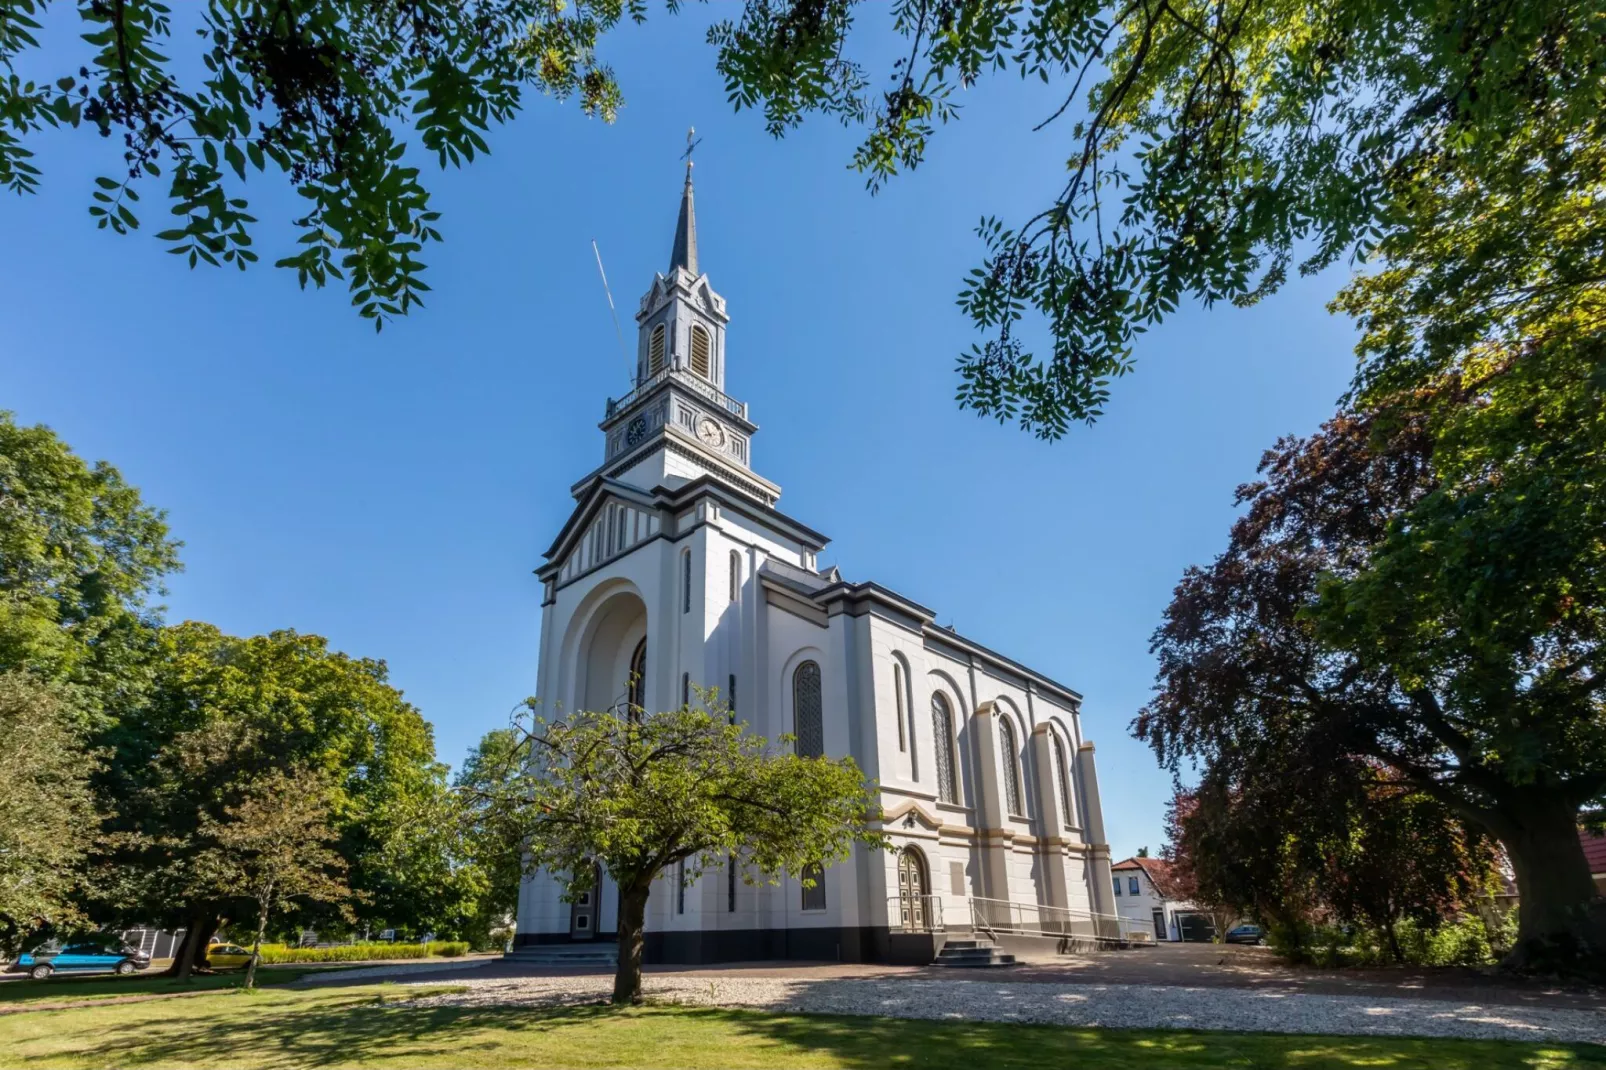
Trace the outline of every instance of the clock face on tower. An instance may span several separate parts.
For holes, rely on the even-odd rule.
[[[634,446],[645,438],[647,431],[646,420],[639,415],[629,423],[626,432],[626,446]]]
[[[699,420],[697,428],[698,438],[706,445],[712,448],[722,448],[725,442],[725,433],[719,424],[711,418],[704,417]]]

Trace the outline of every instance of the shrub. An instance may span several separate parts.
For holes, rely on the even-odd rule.
[[[468,953],[467,942],[451,941],[436,941],[428,944],[416,943],[364,943],[323,948],[292,948],[282,944],[264,944],[261,949],[262,961],[266,963],[315,963],[378,960],[421,959],[432,956],[455,957]]]

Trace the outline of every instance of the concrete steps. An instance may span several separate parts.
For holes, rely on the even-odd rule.
[[[931,965],[958,968],[997,968],[1017,965],[1015,955],[1002,952],[988,939],[949,939],[944,944]]]
[[[506,953],[502,961],[522,964],[582,968],[592,968],[603,967],[611,969],[617,967],[618,953],[617,944],[609,941],[600,941],[593,943],[584,943],[541,945],[528,945]]]

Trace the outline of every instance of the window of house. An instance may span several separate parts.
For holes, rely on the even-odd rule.
[[[677,861],[675,873],[676,886],[676,914],[685,914],[686,885],[685,874],[685,860]]]
[[[1023,814],[1017,739],[1013,723],[1008,713],[1001,713],[998,720],[1003,763],[1003,774],[1006,809],[1010,815],[1019,816]]]
[[[1062,810],[1062,821],[1067,828],[1073,827],[1074,819],[1070,793],[1068,767],[1064,747],[1058,735],[1051,734],[1060,802]]]
[[[1123,895],[1121,878],[1118,875],[1113,877],[1114,893],[1118,897]]]
[[[689,549],[682,552],[683,613],[689,613],[691,608],[692,594],[692,561]]]
[[[731,724],[737,724],[736,707],[736,678],[735,674],[730,674],[728,678],[728,695],[727,699],[728,713],[728,722]]]
[[[653,328],[650,337],[649,346],[648,375],[655,375],[664,368],[666,329],[662,323]]]
[[[706,379],[710,379],[710,342],[708,332],[700,326],[694,324],[690,330],[690,357],[692,372]]]
[[[737,896],[737,863],[735,854],[730,854],[727,861],[727,912],[735,912]]]
[[[823,879],[823,868],[818,864],[810,864],[804,868],[801,875],[803,883],[801,901],[801,909],[805,911],[822,911],[826,909],[826,895]]]
[[[820,670],[815,661],[805,661],[794,671],[793,684],[794,716],[797,754],[806,757],[820,757],[824,756],[823,735],[823,717]]]
[[[955,763],[952,712],[946,697],[940,692],[932,692],[932,710],[934,741],[936,756],[939,797],[943,802],[958,803],[958,787]]]
[[[741,580],[741,561],[739,551],[731,550],[729,557],[729,602],[735,602],[739,599]]]
[[[1128,877],[1128,890],[1130,895],[1135,896],[1140,895],[1140,885],[1139,878],[1135,875]]]
[[[682,707],[689,707],[691,698],[689,678],[689,672],[683,673],[682,686]]]

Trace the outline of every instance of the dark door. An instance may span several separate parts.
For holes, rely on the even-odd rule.
[[[1152,919],[1156,941],[1161,941],[1166,940],[1167,936],[1166,931],[1164,913],[1162,909],[1154,909],[1152,913]]]

